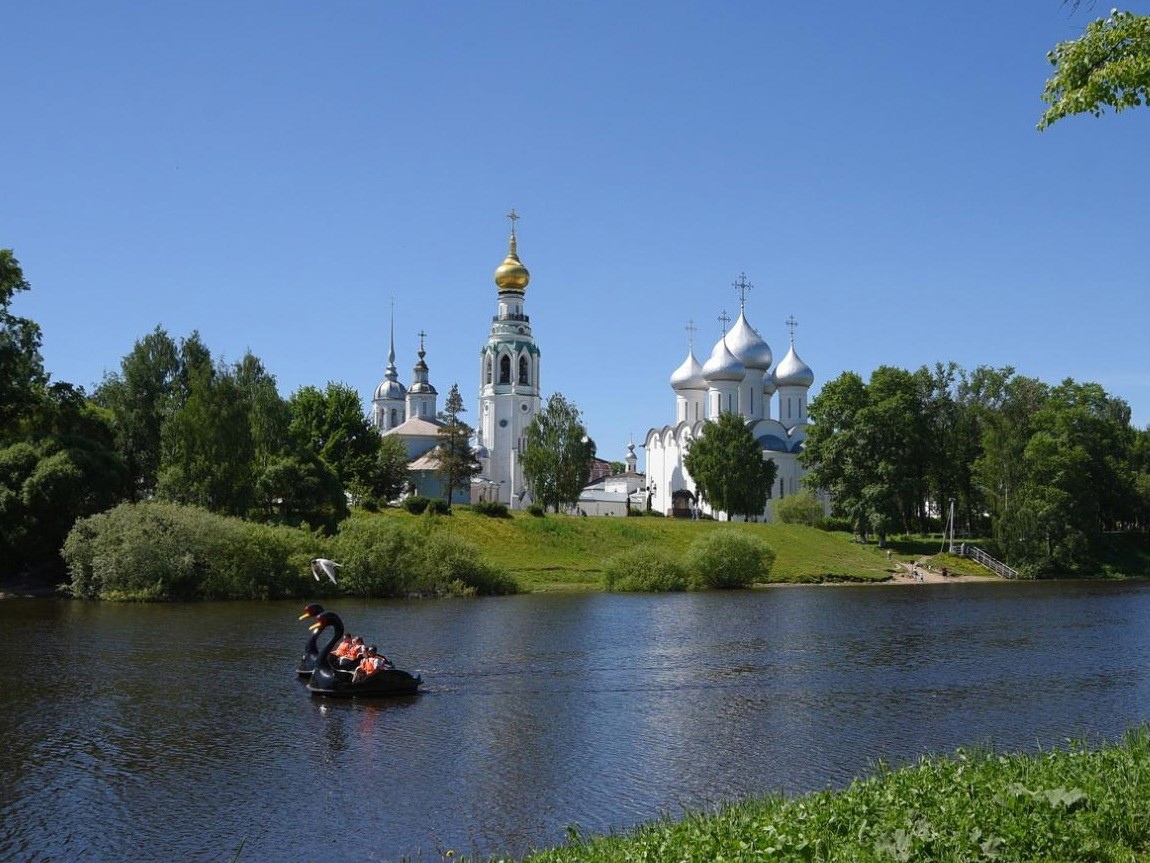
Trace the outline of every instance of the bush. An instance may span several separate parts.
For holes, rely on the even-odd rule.
[[[798,524],[812,527],[818,525],[824,517],[824,507],[822,502],[808,490],[804,490],[776,501],[773,508],[774,514],[779,522],[786,524]]]
[[[450,505],[445,499],[439,498],[435,498],[430,500],[427,508],[433,513],[437,515],[451,515],[451,510]]]
[[[311,533],[289,528],[257,524],[214,514],[196,507],[154,501],[141,503],[124,503],[107,512],[78,521],[65,541],[62,554],[70,574],[69,591],[78,598],[154,601],[212,599],[269,599],[302,595],[309,561],[315,555],[317,540]]]
[[[482,560],[478,548],[468,541],[453,534],[436,532],[421,543],[418,588],[419,592],[434,595],[503,595],[515,593],[519,590],[517,583]]]
[[[527,506],[527,512],[531,515],[538,518],[544,518],[546,511],[542,505],[534,503]]]
[[[497,518],[510,518],[510,512],[506,504],[500,501],[479,501],[471,506],[473,512],[490,517]]]
[[[415,533],[400,522],[390,519],[368,516],[362,516],[344,520],[334,540],[336,558],[342,565],[340,572],[340,586],[349,594],[367,597],[403,597],[416,590],[421,560]]]
[[[652,550],[641,544],[621,553],[606,563],[603,579],[604,588],[609,591],[624,592],[658,592],[687,590],[691,583],[686,569],[671,553],[661,550]]]
[[[730,529],[718,529],[699,537],[692,544],[688,552],[688,566],[693,575],[695,584],[701,587],[723,589],[751,587],[756,581],[765,581],[768,577],[776,556],[774,550],[767,544],[741,531]]]
[[[829,516],[822,519],[817,523],[816,527],[821,530],[828,532],[836,532],[853,533],[854,530],[852,522],[847,518],[834,516]]]
[[[422,514],[428,507],[431,502],[430,498],[420,495],[413,495],[402,499],[401,506],[408,512],[415,515]]]

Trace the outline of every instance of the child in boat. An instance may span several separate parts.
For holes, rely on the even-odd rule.
[[[386,668],[391,667],[385,656],[378,654],[377,645],[370,645],[366,650],[360,662],[353,675],[352,682],[357,683]]]

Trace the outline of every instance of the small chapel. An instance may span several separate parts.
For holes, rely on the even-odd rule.
[[[694,324],[688,326],[691,337],[686,358],[670,377],[670,385],[675,394],[676,423],[650,429],[645,437],[647,491],[651,508],[668,516],[689,518],[704,515],[728,521],[728,514],[714,511],[698,494],[696,485],[683,463],[692,441],[704,434],[706,422],[724,413],[737,413],[746,423],[761,448],[763,458],[773,460],[777,466],[776,480],[760,519],[773,521],[773,501],[801,491],[804,470],[798,459],[806,437],[808,393],[814,382],[814,373],[795,351],[795,318],[787,319],[791,339],[787,353],[775,366],[772,349],[746,318],[746,296],[751,287],[743,274],[734,285],[740,296],[740,314],[730,329],[725,328],[730,318],[722,314],[723,332],[704,363],[700,364],[693,351]]]

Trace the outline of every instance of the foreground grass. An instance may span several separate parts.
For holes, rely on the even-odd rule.
[[[776,796],[728,807],[713,814],[691,814],[676,822],[664,818],[624,834],[585,839],[574,835],[567,845],[528,856],[529,863],[617,863],[636,861],[688,863],[740,863],[744,861],[939,861],[945,863],[1036,861],[1150,861],[1150,732],[1144,726],[1129,732],[1121,742],[1092,750],[1080,744],[1031,756],[960,750],[951,756],[926,758],[899,771],[880,767],[872,777],[857,780],[844,790],[819,792],[792,799]]]
[[[452,515],[437,518],[435,529],[455,532],[478,546],[486,562],[513,576],[525,591],[600,589],[605,563],[613,556],[637,546],[664,550],[676,556],[684,557],[693,540],[706,532],[722,529],[742,530],[767,542],[778,554],[770,576],[773,583],[816,583],[830,581],[874,582],[889,579],[891,566],[883,552],[875,547],[851,542],[847,536],[795,525],[724,523],[663,518],[581,517],[550,514],[541,519],[519,511],[510,518],[493,518],[471,512],[467,507],[455,506]],[[381,518],[415,519],[404,511],[391,509],[377,515]]]

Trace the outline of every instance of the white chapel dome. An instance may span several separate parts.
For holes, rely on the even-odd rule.
[[[779,364],[774,373],[775,382],[778,387],[791,386],[810,387],[814,381],[814,374],[810,367],[799,358],[792,343],[787,353]]]
[[[765,371],[770,368],[773,358],[772,352],[769,346],[754,328],[748,324],[742,310],[737,320],[726,336],[727,345],[735,355],[747,368]]]
[[[670,378],[670,385],[675,391],[686,390],[706,390],[706,383],[702,371],[702,367],[694,356],[693,351],[689,351],[687,358],[672,374]]]
[[[702,368],[702,373],[707,382],[716,381],[742,381],[746,373],[746,366],[729,350],[725,336],[716,343],[709,358]]]

